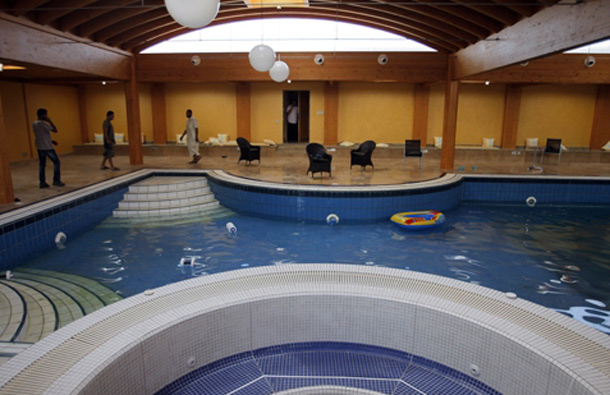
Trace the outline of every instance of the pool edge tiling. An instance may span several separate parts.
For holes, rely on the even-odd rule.
[[[306,342],[347,342],[391,349],[416,355],[448,366],[506,395],[524,393],[555,395],[560,394],[610,394],[610,337],[551,310],[491,289],[438,276],[387,268],[332,264],[294,264],[230,271],[169,285],[128,298],[93,313],[59,330],[0,367],[0,393],[96,394],[103,393],[153,393],[195,369],[240,353],[273,346]]]

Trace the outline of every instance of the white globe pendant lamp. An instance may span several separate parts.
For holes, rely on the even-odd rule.
[[[285,62],[281,61],[276,61],[273,65],[269,71],[269,74],[272,79],[277,82],[281,82],[285,81],[288,77],[290,72],[289,67]]]
[[[259,44],[252,48],[249,54],[249,60],[252,67],[256,70],[260,72],[264,72],[270,70],[274,64],[276,57],[275,51],[269,46],[264,44]]]
[[[218,13],[220,5],[220,0],[165,0],[165,5],[169,13],[176,22],[186,27],[195,29],[204,27],[214,20],[214,19]]]

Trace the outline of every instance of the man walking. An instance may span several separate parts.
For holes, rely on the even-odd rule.
[[[48,111],[43,108],[37,109],[37,115],[38,119],[32,125],[35,136],[35,145],[38,152],[39,160],[39,184],[40,188],[48,188],[49,186],[46,182],[46,177],[45,173],[46,167],[46,160],[47,156],[54,164],[53,179],[53,186],[63,187],[65,184],[61,181],[60,170],[60,160],[52,145],[57,145],[57,142],[51,139],[50,132],[58,133],[58,130],[48,116]]]
[[[188,109],[186,112],[187,121],[185,130],[181,136],[180,139],[181,142],[186,134],[187,138],[187,146],[189,154],[193,159],[188,164],[194,164],[198,163],[201,158],[199,151],[198,126],[198,122],[192,115],[192,110]]]
[[[114,150],[114,146],[116,143],[114,133],[114,128],[112,122],[114,118],[114,111],[107,111],[107,117],[103,123],[103,135],[104,147],[103,160],[101,164],[101,170],[107,170],[106,162],[110,163],[110,168],[114,171],[120,170],[119,168],[114,166],[112,158],[115,156]]]

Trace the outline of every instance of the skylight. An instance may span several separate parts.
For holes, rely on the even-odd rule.
[[[610,40],[605,40],[599,42],[588,45],[570,50],[565,52],[569,54],[572,53],[578,54],[582,53],[587,54],[610,54]]]
[[[249,53],[254,46],[263,43],[269,45],[277,52],[420,52],[436,52],[436,50],[398,35],[369,27],[338,21],[296,18],[277,18],[234,22],[208,27],[179,36],[153,46],[143,51],[144,54],[163,53]]]

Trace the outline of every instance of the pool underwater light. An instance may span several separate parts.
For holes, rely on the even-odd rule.
[[[333,214],[329,214],[326,219],[327,224],[333,226],[339,223],[339,218],[336,214],[332,213]]]
[[[65,244],[67,240],[67,238],[66,234],[62,232],[58,232],[55,238],[55,243],[58,249],[63,249],[65,248]]]
[[[229,235],[233,237],[237,235],[237,229],[235,225],[231,222],[228,222],[226,225],[226,229]]]

